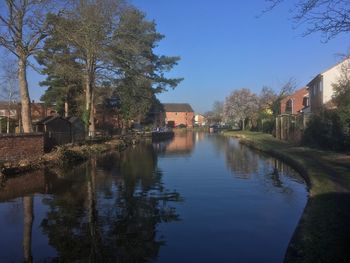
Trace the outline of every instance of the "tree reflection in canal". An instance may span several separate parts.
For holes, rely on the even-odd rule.
[[[50,209],[41,225],[44,233],[48,235],[50,244],[56,249],[58,254],[55,260],[64,262],[68,261],[85,260],[96,262],[116,261],[121,262],[139,262],[153,259],[157,256],[160,247],[165,241],[158,238],[156,228],[158,223],[179,220],[177,213],[170,203],[181,201],[178,192],[171,192],[164,188],[162,181],[162,174],[157,168],[157,158],[151,145],[144,145],[128,150],[121,154],[110,155],[98,160],[92,160],[79,170],[85,174],[83,183],[73,185],[74,190],[70,189],[45,200]]]

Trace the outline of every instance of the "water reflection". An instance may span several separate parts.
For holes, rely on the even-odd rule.
[[[44,170],[2,182],[0,190],[0,230],[3,235],[0,239],[0,262],[74,262],[78,261],[101,262],[171,262],[230,262],[234,259],[241,262],[280,262],[305,202],[304,187],[300,178],[290,167],[272,158],[252,151],[234,140],[204,133],[183,133],[177,135],[173,140],[164,144],[140,144],[121,153],[109,154],[89,161],[69,171],[53,170]],[[174,155],[177,158],[161,158]]]
[[[204,138],[204,133],[200,137],[199,133],[195,133],[186,131],[177,131],[174,138],[168,141],[164,142],[162,142],[154,143],[153,146],[157,153],[162,156],[179,156],[183,157],[190,156],[195,146],[195,142]]]
[[[85,171],[85,180],[84,184],[75,185],[75,190],[70,189],[59,195],[55,195],[44,201],[49,207],[49,211],[41,225],[45,234],[49,236],[50,243],[58,252],[57,260],[66,262],[84,259],[94,262],[110,261],[127,262],[139,262],[151,259],[156,257],[160,247],[165,241],[156,239],[156,226],[161,222],[169,222],[180,219],[175,210],[169,205],[170,201],[175,202],[180,201],[179,193],[167,191],[161,182],[162,174],[157,168],[157,158],[151,146],[146,145],[131,149],[121,154],[110,155],[100,160],[94,159],[87,163],[83,170]]]

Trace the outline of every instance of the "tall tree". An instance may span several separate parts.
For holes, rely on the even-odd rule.
[[[307,27],[304,33],[306,35],[316,32],[321,32],[327,41],[341,33],[348,33],[350,30],[350,6],[348,0],[296,0],[294,1],[293,17],[296,24],[306,24]],[[269,3],[266,11],[270,11],[286,0],[264,0]]]
[[[106,50],[109,46],[111,37],[119,21],[119,1],[111,0],[74,0],[72,6],[73,7],[57,17],[53,23],[53,30],[61,39],[65,39],[70,47],[74,48],[82,67],[82,72],[84,84],[85,98],[85,110],[84,119],[87,123],[90,137],[95,135],[95,110],[94,106],[95,90],[98,81],[101,81],[102,72],[107,68],[104,64],[107,59],[106,54]]]
[[[30,98],[28,89],[28,85],[26,72],[28,64],[28,58],[34,54],[38,49],[42,41],[46,36],[47,25],[44,21],[49,1],[47,0],[5,0],[0,2],[0,45],[16,56],[18,60],[18,75],[21,100],[21,112],[23,128],[23,131],[27,133],[32,131]]]
[[[74,48],[69,47],[68,43],[52,30],[46,39],[43,48],[36,56],[37,62],[43,67],[41,72],[47,76],[45,80],[39,83],[41,84],[39,85],[48,87],[41,99],[43,101],[47,104],[56,106],[56,110],[62,115],[68,116],[77,115],[79,111],[79,104],[81,99],[82,89],[82,69],[81,64],[77,61],[79,57],[78,57]],[[54,25],[56,18],[55,16],[48,16],[47,21],[51,28],[54,28]]]
[[[121,15],[119,25],[113,36],[113,46],[110,57],[113,58],[113,67],[117,68],[120,74],[117,83],[117,87],[121,102],[121,109],[125,120],[129,120],[135,118],[139,120],[147,114],[155,102],[155,94],[166,91],[168,87],[175,88],[182,79],[180,78],[166,78],[165,73],[173,68],[177,63],[180,58],[161,55],[155,55],[154,50],[158,43],[164,36],[157,32],[155,21],[147,21],[144,14],[135,8],[129,6]]]

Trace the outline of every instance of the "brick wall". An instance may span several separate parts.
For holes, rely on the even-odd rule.
[[[308,95],[308,91],[306,87],[305,87],[296,91],[296,92],[289,96],[285,98],[281,101],[281,114],[286,113],[286,108],[288,100],[293,100],[293,112],[287,112],[293,114],[297,114],[300,110],[304,108],[303,101],[304,97]]]
[[[186,125],[187,127],[192,128],[193,126],[194,117],[194,113],[192,112],[166,112],[166,122],[173,121],[175,122],[175,126],[182,124]]]
[[[33,159],[41,156],[44,152],[44,138],[43,134],[39,133],[31,133],[29,134],[0,134],[0,161],[13,161],[23,159]]]

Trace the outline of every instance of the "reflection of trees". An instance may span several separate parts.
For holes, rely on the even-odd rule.
[[[25,196],[27,197],[23,197],[23,211],[24,209],[23,215],[24,219],[23,236],[23,246],[24,262],[32,262],[31,244],[32,238],[32,228],[34,216],[33,213],[33,197],[31,196]]]
[[[156,235],[157,225],[161,222],[167,222],[179,219],[174,208],[168,205],[170,201],[180,201],[179,193],[167,191],[161,182],[162,174],[157,168],[157,158],[151,145],[141,145],[121,153],[119,158],[115,155],[110,155],[98,160],[92,160],[84,166],[85,174],[83,174],[84,180],[79,180],[63,193],[57,194],[45,200],[50,209],[42,223],[43,231],[48,235],[50,245],[56,248],[58,254],[56,261],[67,261],[88,260],[94,262],[116,261],[121,262],[137,262],[150,260],[156,257],[164,240],[158,240]]]
[[[245,179],[246,178],[250,178],[250,176],[258,170],[259,160],[259,156],[247,147],[238,143],[237,141],[228,140],[226,144],[226,156],[227,164],[233,173],[236,177]]]

